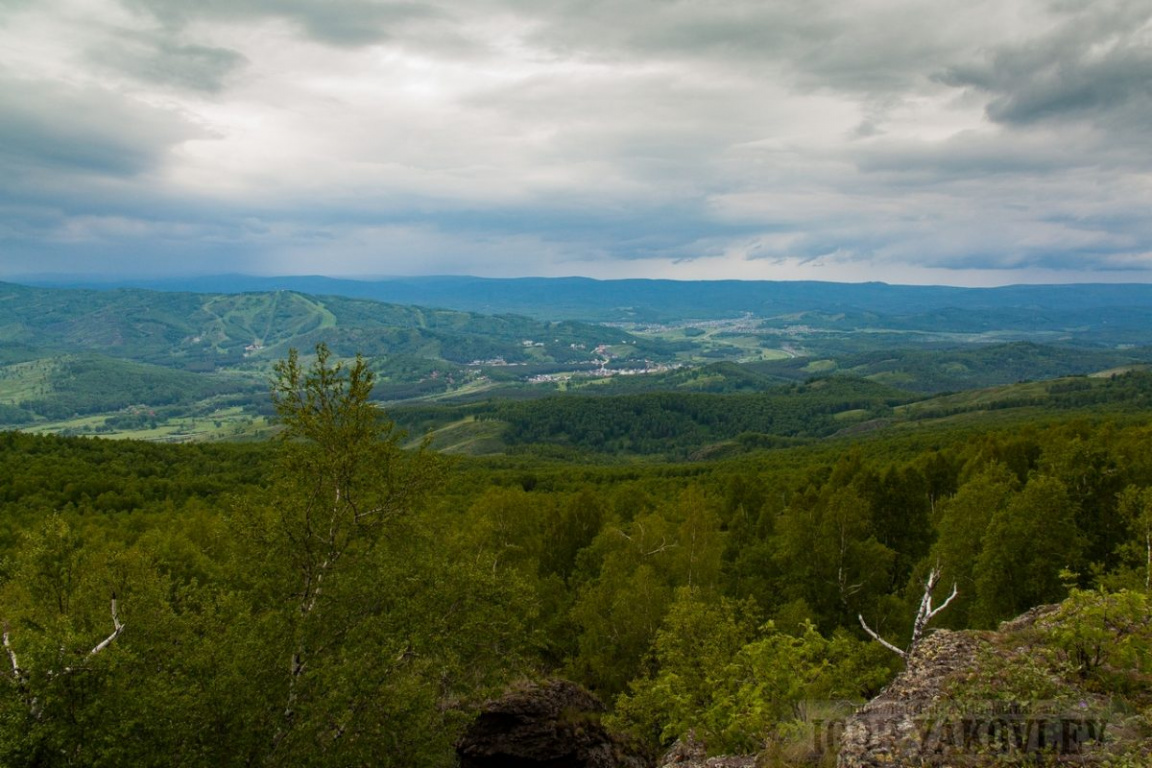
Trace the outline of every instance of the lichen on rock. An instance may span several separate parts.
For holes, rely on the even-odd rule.
[[[838,754],[837,768],[892,768],[896,766],[943,768],[1014,765],[1045,766],[1132,766],[1149,764],[1147,724],[1118,707],[1112,697],[1075,672],[1053,646],[1051,630],[1061,619],[1061,606],[1041,606],[1003,624],[995,632],[939,630],[924,639],[909,656],[906,669],[878,696],[845,721]]]

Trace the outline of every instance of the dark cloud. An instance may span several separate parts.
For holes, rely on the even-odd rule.
[[[179,27],[197,19],[236,20],[263,18],[279,18],[298,24],[309,36],[318,41],[336,46],[357,46],[375,43],[390,39],[413,24],[439,18],[441,13],[427,3],[398,0],[200,0],[194,3],[183,0],[127,0],[126,4],[141,13],[153,17],[170,26]]]
[[[15,176],[42,172],[91,174],[116,177],[128,177],[143,173],[156,166],[173,145],[203,133],[171,112],[153,107],[100,87],[80,87],[0,76],[0,164],[9,174],[0,185],[15,183]]]
[[[955,58],[973,46],[972,35],[953,31],[965,27],[965,18],[946,5],[836,0],[728,0],[721,2],[626,0],[474,0],[494,12],[512,9],[534,21],[533,42],[561,56],[580,56],[612,62],[649,61],[692,61],[730,77],[769,78],[810,90],[831,90],[879,96],[902,92],[919,84],[940,62]]]
[[[879,139],[863,147],[853,148],[852,156],[861,171],[868,174],[885,174],[904,183],[911,183],[918,179],[933,185],[1008,176],[1033,176],[1066,173],[1079,167],[1097,167],[1103,160],[1099,153],[1087,151],[1081,142],[1073,142],[1076,146],[1069,146],[1071,138],[1060,135],[1025,135],[993,136],[967,130],[941,141]],[[1126,155],[1116,158],[1117,162],[1124,162]]]
[[[927,0],[467,0],[392,2],[363,0],[125,0],[83,23],[51,0],[4,17],[31,20],[28,45],[0,27],[0,64],[28,77],[0,79],[0,234],[8,270],[15,264],[77,265],[100,253],[124,270],[276,270],[277,258],[310,270],[409,271],[424,263],[469,272],[531,273],[541,263],[729,260],[729,264],[866,264],[883,280],[906,267],[1124,269],[1152,262],[1152,225],[1146,224],[1152,152],[1148,2],[976,0],[964,9]]]
[[[1107,126],[1117,113],[1125,113],[1128,119],[1141,119],[1143,131],[1152,117],[1152,46],[1149,41],[1148,23],[1152,22],[1152,6],[1146,0],[1128,1],[1104,0],[1090,3],[1065,3],[1057,6],[1063,17],[1055,28],[1023,42],[994,47],[982,60],[955,65],[938,75],[940,81],[952,86],[973,88],[990,96],[986,111],[992,121],[1014,125],[1027,125],[1049,120],[1083,120]]]
[[[229,77],[247,63],[247,59],[236,51],[226,48],[173,42],[167,35],[149,35],[138,33],[122,32],[114,45],[102,44],[89,52],[89,59],[94,63],[108,67],[144,81],[181,88],[214,93],[221,91]]]

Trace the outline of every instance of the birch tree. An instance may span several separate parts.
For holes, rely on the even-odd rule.
[[[1152,489],[1146,488],[1142,489],[1135,486],[1128,486],[1120,495],[1120,508],[1124,518],[1137,541],[1136,546],[1141,553],[1144,592],[1152,592]]]
[[[1077,508],[1062,482],[1054,478],[1041,475],[1031,478],[1021,491],[1013,496],[1004,508],[993,514],[983,541],[983,546],[974,568],[976,599],[972,614],[975,623],[990,626],[1001,620],[1015,616],[1033,606],[1062,599],[1067,592],[1059,573],[1064,569],[1079,571],[1085,538],[1076,524]]]
[[[911,638],[906,648],[901,648],[885,639],[868,625],[862,614],[857,615],[860,624],[867,634],[887,649],[906,659],[915,649],[922,639],[929,623],[940,613],[947,608],[958,595],[958,588],[954,583],[951,592],[940,605],[934,605],[934,593],[941,577],[941,570],[937,565],[930,572],[925,582],[921,602],[913,623]]]
[[[264,562],[279,581],[270,588],[288,607],[284,630],[290,645],[284,664],[283,705],[272,731],[270,761],[273,765],[289,761],[284,744],[304,719],[299,711],[315,705],[324,697],[311,682],[325,664],[339,657],[354,628],[376,613],[370,585],[354,584],[372,569],[364,567],[381,541],[417,506],[438,477],[437,460],[424,450],[408,453],[399,446],[401,436],[370,399],[374,376],[361,356],[348,364],[335,360],[326,346],[318,345],[314,362],[305,369],[295,351],[276,366],[272,398],[282,426],[281,465],[271,489],[272,504],[263,517],[268,531],[252,533],[267,537]],[[307,729],[315,739],[318,726],[332,739],[342,738],[349,725],[340,716],[329,713],[327,726],[311,722]],[[405,650],[395,649],[394,656],[403,662]]]

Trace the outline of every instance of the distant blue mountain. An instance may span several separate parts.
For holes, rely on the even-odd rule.
[[[605,322],[659,322],[736,317],[748,313],[763,319],[806,313],[835,317],[812,317],[814,321],[847,323],[867,327],[971,331],[986,328],[1012,328],[1076,332],[1090,326],[1137,334],[1152,330],[1152,284],[1019,285],[995,288],[971,288],[818,282],[749,281],[597,280],[585,278],[485,278],[462,276],[406,277],[365,281],[314,276],[263,277],[239,275],[221,275],[207,277],[109,281],[58,278],[24,282],[35,285],[103,289],[126,287],[197,293],[234,293],[290,290],[313,295],[331,295],[493,314],[512,313],[552,320],[575,319]]]

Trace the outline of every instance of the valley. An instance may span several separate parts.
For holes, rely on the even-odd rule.
[[[288,291],[217,293],[0,287],[0,602],[11,671],[0,685],[0,756],[15,765],[69,743],[80,764],[161,764],[177,753],[196,765],[275,764],[282,754],[316,756],[317,765],[365,764],[388,742],[394,764],[444,767],[489,743],[469,729],[496,699],[559,690],[592,712],[561,711],[550,728],[600,734],[635,766],[652,766],[680,738],[697,754],[740,752],[743,765],[831,768],[842,735],[819,730],[890,686],[921,686],[926,675],[968,704],[1004,700],[1025,713],[1038,701],[1113,702],[1121,736],[1096,751],[1131,765],[1147,764],[1149,736],[1148,532],[1152,530],[1152,352],[1132,325],[1056,329],[1053,315],[1006,306],[976,318],[946,309],[894,316],[866,308],[700,316],[666,305],[643,321],[613,319],[586,303],[582,319],[493,314]],[[939,575],[956,586],[927,640],[917,649],[917,606]],[[842,755],[871,768],[874,747],[847,740]],[[1023,634],[999,624],[1025,612]],[[1124,644],[1102,642],[1119,625]]]
[[[1129,311],[1125,322],[1056,327],[1051,306],[1070,297],[1061,287],[972,291],[830,284],[820,293],[808,284],[763,284],[758,305],[782,310],[781,314],[705,310],[698,294],[715,297],[726,308],[752,301],[754,284],[697,284],[694,292],[658,282],[530,281],[522,294],[503,294],[504,282],[400,281],[417,296],[455,301],[460,307],[519,308],[537,317],[384,303],[354,296],[310,295],[283,289],[252,293],[195,293],[137,288],[50,288],[0,284],[0,424],[43,433],[174,441],[263,439],[274,431],[267,393],[273,364],[293,348],[308,351],[321,341],[345,359],[362,353],[376,377],[375,396],[417,442],[430,433],[434,446],[451,453],[494,454],[543,448],[606,457],[725,455],[789,441],[826,439],[830,435],[907,429],[934,420],[970,420],[979,414],[1089,407],[1081,388],[1121,407],[1132,386],[1107,388],[1105,380],[1081,377],[1126,371],[1137,377],[1152,363],[1152,348],[1134,343],[1133,329],[1152,298],[1138,287],[1112,286],[1076,293],[1075,311]],[[826,379],[822,421],[804,417],[795,425],[752,415],[767,402],[788,403],[803,411],[804,394]],[[631,312],[650,315],[659,302],[661,320],[623,320],[605,310],[605,297],[638,288]],[[612,422],[612,440],[594,427],[576,434],[532,423],[561,412],[571,421]],[[939,296],[954,298],[960,308],[1005,300],[978,320],[944,306],[928,312],[924,302]],[[667,437],[634,435],[632,425],[670,419]],[[389,285],[336,283],[321,285],[377,293]],[[546,286],[557,292],[556,317],[544,319]],[[481,301],[493,295],[521,297],[515,306]],[[645,417],[620,420],[619,409]],[[814,301],[816,309],[796,311],[803,301]],[[1018,302],[1038,302],[1029,314]],[[877,396],[858,396],[869,385]]]

